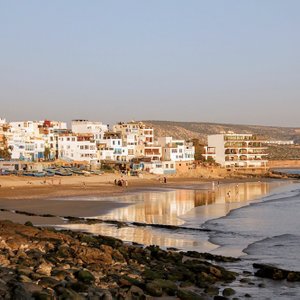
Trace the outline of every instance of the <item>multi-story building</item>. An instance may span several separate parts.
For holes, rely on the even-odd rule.
[[[208,138],[208,145],[206,148],[206,152],[204,155],[205,159],[211,158],[224,167],[230,167],[245,168],[249,167],[254,168],[265,168],[267,164],[267,148],[263,146],[264,140],[260,137],[250,134],[246,134],[227,133],[223,134],[209,135]]]
[[[182,140],[173,139],[172,137],[160,137],[159,139],[158,137],[158,142],[162,147],[162,160],[167,161],[172,161],[176,162],[183,161],[194,161],[195,151],[195,147],[194,149],[193,143]]]
[[[80,161],[84,161],[95,164],[98,162],[97,155],[97,147],[96,143],[92,134],[89,135],[85,134],[84,135],[78,134],[65,134],[58,137],[58,157],[63,160]]]
[[[128,136],[130,136],[134,138],[136,145],[140,145],[143,144],[148,145],[152,145],[154,142],[154,132],[153,128],[148,126],[142,122],[130,121],[132,122],[123,123],[119,123],[113,126],[113,131],[116,132],[121,133],[124,145],[126,145]]]
[[[34,161],[43,160],[44,158],[45,146],[45,142],[43,139],[39,138],[32,137],[24,132],[20,132],[9,136],[9,138],[7,142],[9,148],[11,152],[11,158],[14,159],[28,161]]]
[[[99,159],[102,160],[125,161],[129,160],[128,159],[128,151],[127,147],[123,147],[121,135],[120,133],[112,132],[105,132],[103,138],[103,142],[99,144],[98,143],[99,155]]]
[[[154,160],[160,160],[161,156],[161,148],[154,144],[154,132],[153,128],[148,126],[142,122],[131,121],[126,123],[119,123],[113,126],[113,131],[119,133],[122,138],[123,147],[127,149],[127,156],[126,160],[129,161],[135,158],[146,157],[150,158]]]
[[[104,124],[100,122],[94,122],[86,120],[73,120],[71,124],[71,128],[73,133],[84,134],[92,134],[97,144],[102,143],[104,138],[104,133],[108,131],[108,125]]]

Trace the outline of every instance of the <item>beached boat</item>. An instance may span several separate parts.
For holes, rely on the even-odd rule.
[[[72,173],[64,169],[57,169],[59,170],[55,170],[55,174],[61,176],[72,176]]]

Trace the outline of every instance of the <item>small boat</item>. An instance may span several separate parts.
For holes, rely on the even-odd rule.
[[[46,172],[34,172],[33,175],[35,177],[45,177],[46,176]]]
[[[72,173],[68,171],[67,171],[64,169],[58,169],[60,170],[55,170],[55,174],[61,176],[72,176]]]
[[[34,176],[34,172],[33,172],[26,171],[21,174],[24,176]]]

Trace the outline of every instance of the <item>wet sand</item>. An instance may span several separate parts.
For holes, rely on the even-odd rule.
[[[130,205],[118,197],[148,191],[168,191],[176,189],[201,190],[209,190],[213,187],[211,182],[193,178],[168,178],[168,184],[163,184],[159,182],[159,176],[151,175],[147,175],[142,178],[134,177],[124,177],[129,183],[128,188],[115,186],[113,180],[122,178],[118,175],[112,174],[107,174],[100,176],[83,177],[81,176],[63,177],[58,177],[47,179],[45,184],[43,178],[34,178],[11,176],[4,176],[0,177],[0,209],[25,211],[39,215],[48,214],[56,216],[92,217],[106,214],[111,211]],[[23,223],[28,220],[32,221],[35,224],[62,224],[61,219],[49,218],[52,220],[40,219],[36,217],[5,212],[0,212],[0,218]],[[232,179],[230,180],[220,180],[221,184],[233,182],[245,182],[250,180],[244,180]],[[97,201],[93,200],[94,196]]]
[[[94,176],[86,177],[80,176],[47,178],[45,183],[43,178],[38,178],[11,176],[4,176],[0,177],[0,209],[11,210],[19,210],[39,215],[46,214],[51,214],[57,216],[90,217],[103,214],[120,207],[128,205],[128,203],[123,203],[117,199],[118,195],[121,196],[128,194],[141,192],[150,189],[168,189],[179,188],[182,186],[191,185],[197,188],[204,188],[206,182],[200,181],[194,179],[170,178],[167,184],[163,184],[159,182],[159,176],[151,175],[147,175],[142,178],[134,177],[124,177],[129,183],[128,188],[114,185],[114,180],[122,178],[118,175],[112,174],[107,174],[100,176]],[[0,212],[0,218],[23,223],[28,220],[32,221],[35,224],[54,224],[53,219],[44,222],[36,217],[16,214],[5,212]],[[83,198],[86,197],[97,197],[97,201],[90,201]],[[55,224],[61,224],[60,219],[56,219]],[[115,195],[114,199],[108,200],[106,199]]]

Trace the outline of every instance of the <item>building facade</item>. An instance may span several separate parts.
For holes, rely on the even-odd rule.
[[[249,168],[266,168],[267,164],[267,147],[264,147],[264,140],[257,136],[250,134],[246,134],[227,133],[223,134],[209,135],[208,138],[208,145],[206,148],[206,152],[203,156],[207,159],[212,158],[217,163],[224,167]]]

